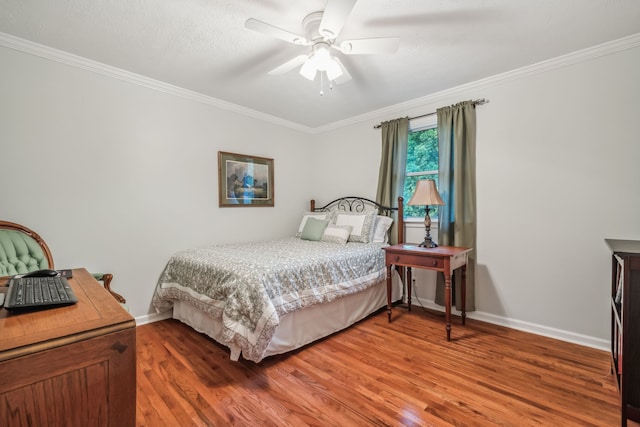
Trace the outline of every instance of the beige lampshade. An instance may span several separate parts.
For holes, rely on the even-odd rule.
[[[420,180],[417,184],[415,191],[408,203],[408,205],[419,205],[423,206],[438,205],[443,205],[445,204],[441,198],[437,190],[434,180]]]

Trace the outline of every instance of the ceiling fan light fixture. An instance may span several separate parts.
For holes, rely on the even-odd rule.
[[[335,49],[345,55],[388,54],[396,53],[399,46],[399,38],[395,37],[371,38],[347,40],[336,42],[351,12],[358,0],[325,0],[325,9],[308,14],[302,21],[305,36],[301,36],[270,24],[251,18],[245,22],[245,28],[277,38],[296,45],[310,46],[312,51],[305,55],[300,55],[269,71],[269,75],[281,75],[299,67],[299,74],[309,80],[314,81],[320,73],[321,95],[323,79],[327,79],[330,85],[346,83],[352,79],[348,69],[342,64],[339,55],[333,57],[331,49]]]
[[[303,64],[299,71],[300,75],[309,80],[314,80],[317,72],[317,69],[313,59],[313,57],[311,57]]]
[[[317,43],[314,47],[314,51],[313,55],[311,59],[315,64],[317,69],[321,71],[325,71],[332,61],[332,57],[329,51],[329,46],[324,43]]]
[[[329,48],[330,46],[326,43],[320,42],[313,45],[313,52],[302,66],[299,72],[304,77],[310,80],[314,80],[316,76],[317,72],[326,72],[330,81],[342,75],[342,69],[336,62],[334,57],[330,53]]]
[[[341,68],[334,58],[331,58],[329,65],[326,69],[327,76],[330,81],[333,81],[339,77],[343,75],[343,73]]]

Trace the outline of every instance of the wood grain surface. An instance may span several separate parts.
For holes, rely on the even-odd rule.
[[[413,311],[398,310],[391,325],[382,311],[339,333],[289,354],[269,357],[259,364],[243,360],[236,362],[229,360],[229,350],[175,320],[167,320],[137,327],[138,363],[137,422],[139,426],[185,425],[224,426],[580,426],[615,426],[620,424],[618,393],[610,370],[610,355],[606,352],[469,319],[466,326],[460,326],[458,317],[449,343],[442,333],[442,315],[415,306]]]

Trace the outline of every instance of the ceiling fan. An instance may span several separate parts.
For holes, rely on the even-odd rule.
[[[323,75],[331,82],[338,84],[344,83],[351,80],[351,76],[338,57],[332,55],[332,49],[347,55],[393,53],[397,51],[399,43],[399,38],[376,38],[336,41],[357,0],[328,0],[324,11],[313,12],[305,17],[302,21],[305,37],[252,18],[245,21],[245,28],[258,32],[298,45],[311,47],[311,53],[301,54],[268,72],[272,76],[286,73],[301,65],[299,72],[303,77],[313,81],[319,74],[322,82]]]

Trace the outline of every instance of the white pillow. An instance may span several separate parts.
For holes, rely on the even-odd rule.
[[[319,220],[329,220],[330,223],[333,218],[333,212],[311,212],[307,211],[302,213],[303,215],[297,231],[296,233],[296,237],[300,237],[305,226],[308,217],[312,217]]]
[[[375,219],[373,230],[372,240],[371,241],[375,243],[388,243],[389,239],[388,231],[391,227],[393,223],[393,219],[390,217],[381,215],[377,215]]]
[[[346,244],[352,231],[353,227],[348,225],[329,225],[325,230],[322,236],[321,241],[325,242],[341,244]]]
[[[335,211],[333,222],[336,225],[349,225],[353,227],[348,241],[352,242],[369,243],[376,212],[377,211],[358,212],[353,212]]]

